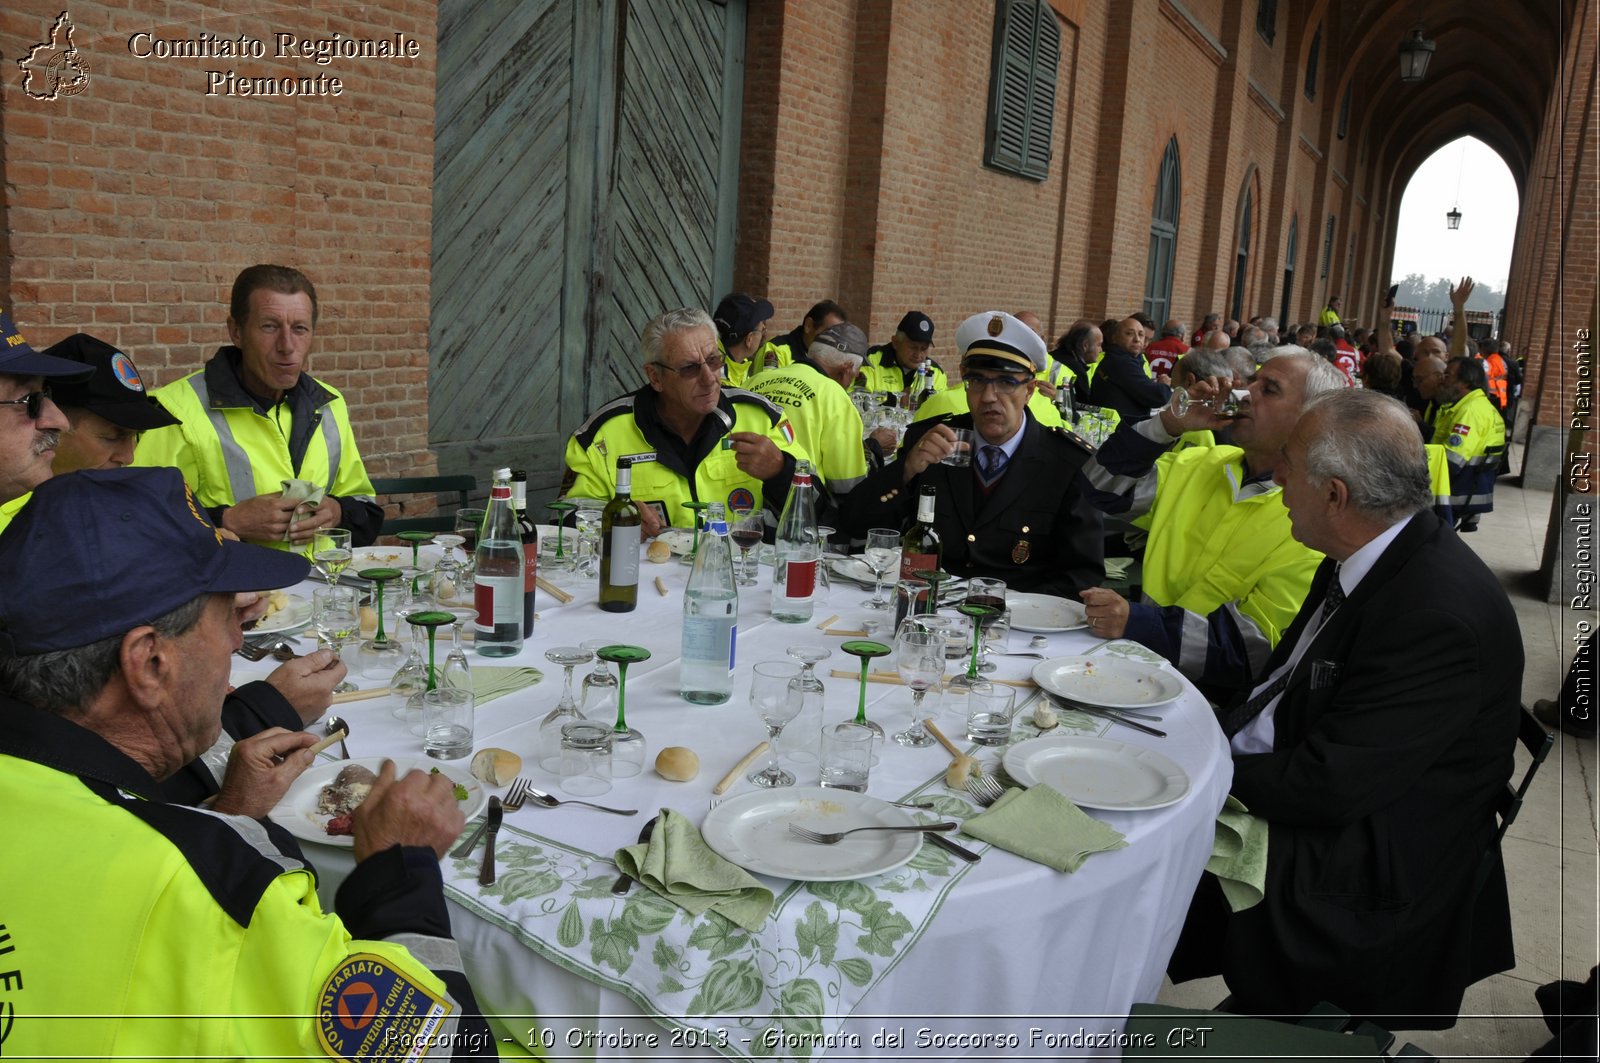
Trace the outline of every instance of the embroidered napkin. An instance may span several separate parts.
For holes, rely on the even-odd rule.
[[[1230,794],[1217,816],[1213,852],[1205,868],[1219,878],[1219,884],[1233,912],[1245,910],[1260,902],[1264,896],[1269,828],[1266,821],[1250,813],[1239,800]]]
[[[543,675],[539,669],[523,666],[488,666],[475,663],[469,668],[476,705],[480,706],[499,697],[533,685],[542,680]]]
[[[649,841],[618,849],[614,855],[618,868],[646,886],[696,916],[710,909],[752,933],[762,928],[774,906],[774,894],[745,871],[711,850],[692,821],[670,809],[663,809]]]
[[[1127,843],[1121,833],[1088,815],[1057,791],[1046,785],[1038,785],[1026,790],[1011,788],[987,810],[965,822],[961,832],[1064,872],[1076,871],[1091,854],[1126,847]]]

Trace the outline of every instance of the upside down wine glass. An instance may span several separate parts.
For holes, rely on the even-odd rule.
[[[402,577],[401,571],[393,568],[379,567],[362,569],[357,575],[372,583],[374,608],[376,615],[376,629],[373,637],[363,642],[360,648],[366,660],[362,674],[374,676],[388,676],[394,672],[402,658],[402,650],[398,641],[387,636],[384,615],[384,601],[386,585]]]
[[[640,774],[645,763],[645,738],[642,733],[628,725],[625,718],[625,690],[628,664],[646,661],[651,657],[650,651],[642,647],[627,645],[609,645],[596,652],[598,659],[616,664],[618,669],[617,692],[617,718],[613,728],[612,767],[614,777],[628,777]]]
[[[424,729],[422,709],[422,694],[437,689],[439,674],[436,664],[436,635],[438,626],[454,623],[454,615],[447,611],[436,609],[425,609],[406,616],[407,622],[414,628],[425,629],[428,646],[425,687],[408,698],[404,714],[397,710],[395,716],[408,722],[411,733],[421,736]]]
[[[564,646],[545,650],[546,660],[563,667],[563,691],[557,706],[544,717],[540,725],[539,756],[541,768],[559,774],[561,757],[561,727],[567,723],[585,719],[573,694],[573,674],[576,666],[594,660],[594,651],[582,647]]]
[[[893,652],[890,646],[871,640],[847,640],[841,646],[842,651],[861,660],[860,672],[858,708],[853,722],[871,729],[877,737],[882,738],[884,733],[882,727],[866,718],[866,703],[868,679],[872,660],[876,658],[886,656]]]
[[[890,604],[884,596],[884,580],[889,571],[898,566],[900,555],[900,534],[896,529],[876,528],[867,532],[864,560],[873,570],[876,581],[873,597],[861,603],[863,607],[875,610],[886,610]]]
[[[983,681],[980,677],[979,664],[984,628],[989,621],[1000,614],[1000,608],[974,601],[970,598],[957,607],[958,612],[972,619],[973,643],[969,666],[965,673],[954,678],[950,685],[955,688],[968,689]]]

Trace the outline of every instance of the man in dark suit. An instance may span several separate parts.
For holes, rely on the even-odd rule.
[[[1297,539],[1328,556],[1252,695],[1218,710],[1234,754],[1233,794],[1269,826],[1264,899],[1254,906],[1231,912],[1213,876],[1203,877],[1169,970],[1175,980],[1222,972],[1233,995],[1234,1011],[1297,1014],[1324,1000],[1394,1028],[1443,1028],[1454,1023],[1465,986],[1514,964],[1504,870],[1494,841],[1494,800],[1513,769],[1523,658],[1515,615],[1495,576],[1429,508],[1429,480],[1421,444],[1405,407],[1387,396],[1353,389],[1320,396],[1306,411],[1288,441],[1277,474]]]
[[[913,514],[922,486],[936,487],[935,527],[942,540],[942,567],[958,575],[1000,578],[1014,589],[1070,596],[1103,580],[1103,536],[1100,516],[1079,492],[1077,472],[1090,455],[1087,443],[1063,430],[1043,428],[1026,408],[1048,354],[1040,336],[1010,314],[996,311],[976,314],[958,328],[962,380],[971,407],[968,413],[912,424],[895,461],[872,473],[852,490],[841,505],[844,528],[859,538],[871,527],[904,527]],[[973,430],[970,468],[940,462],[959,449],[955,429]]]

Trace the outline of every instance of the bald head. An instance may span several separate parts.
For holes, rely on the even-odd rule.
[[[1233,345],[1229,335],[1221,329],[1214,329],[1206,335],[1201,345],[1207,349],[1220,350],[1225,350]]]
[[[1437,357],[1442,363],[1448,356],[1448,347],[1442,339],[1436,336],[1429,336],[1415,342],[1414,355],[1419,362],[1423,357],[1430,356]]]
[[[1016,319],[1021,322],[1041,337],[1041,339],[1045,338],[1042,323],[1038,316],[1030,311],[1022,311],[1015,314]]]
[[[1413,369],[1413,385],[1424,400],[1433,401],[1438,397],[1445,374],[1445,360],[1431,354],[1420,356],[1416,359]]]

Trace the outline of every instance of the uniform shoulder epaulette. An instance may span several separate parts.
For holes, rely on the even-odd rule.
[[[743,403],[757,406],[766,412],[775,426],[783,420],[785,415],[780,407],[765,396],[747,389],[725,386],[722,390],[723,395],[727,397],[731,403]]]
[[[632,392],[612,400],[599,408],[586,419],[575,432],[574,436],[582,447],[586,448],[591,445],[599,429],[612,418],[633,412],[635,396]]]
[[[1049,426],[1048,431],[1066,440],[1080,448],[1085,452],[1091,455],[1097,451],[1091,442],[1065,425]]]

